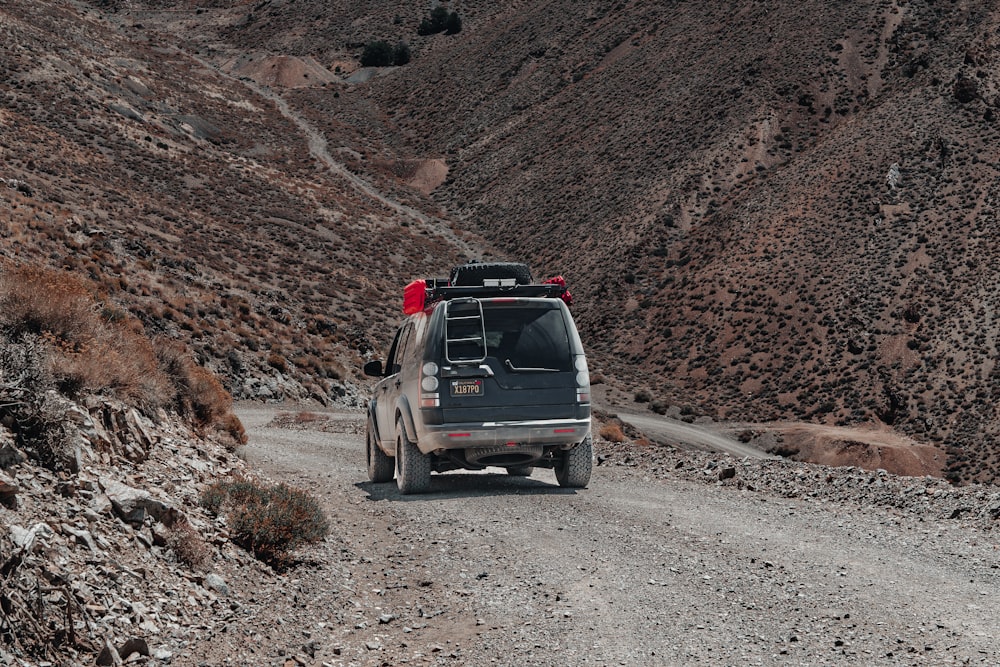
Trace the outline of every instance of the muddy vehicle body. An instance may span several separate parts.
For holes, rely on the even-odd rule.
[[[368,406],[366,442],[369,478],[375,482],[390,482],[395,475],[402,494],[429,491],[431,473],[459,469],[480,470],[490,466],[505,468],[510,475],[526,476],[536,467],[554,468],[559,485],[578,489],[588,484],[592,465],[589,374],[584,350],[566,302],[566,291],[563,283],[531,284],[522,265],[480,265],[474,278],[416,281],[406,288],[407,318],[398,329],[385,363],[375,360],[365,365],[365,373],[379,378]]]

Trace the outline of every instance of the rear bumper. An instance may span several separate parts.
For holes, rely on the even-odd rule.
[[[454,423],[436,426],[425,426],[425,431],[419,434],[417,446],[424,454],[439,450],[451,450],[506,445],[515,443],[519,445],[561,446],[568,448],[584,440],[590,431],[591,422],[590,417],[583,419],[536,420],[527,421],[505,422]]]

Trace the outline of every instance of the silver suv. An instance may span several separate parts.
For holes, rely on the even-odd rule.
[[[589,372],[583,348],[567,304],[569,296],[561,279],[533,285],[523,264],[495,263],[459,266],[449,279],[416,280],[405,289],[404,310],[409,316],[397,331],[386,361],[367,362],[364,373],[379,378],[368,407],[366,440],[368,475],[373,482],[390,482],[395,474],[401,494],[428,492],[432,473],[458,469],[481,470],[488,466],[504,467],[510,475],[529,476],[535,467],[553,468],[560,486],[580,489],[589,483],[592,467]]]

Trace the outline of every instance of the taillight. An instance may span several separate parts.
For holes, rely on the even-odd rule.
[[[576,377],[577,390],[576,391],[578,403],[590,403],[590,382],[588,366],[585,355],[577,355],[574,361],[574,366],[577,372]]]
[[[418,399],[420,408],[431,408],[440,407],[439,382],[437,375],[439,368],[437,364],[433,362],[427,362],[421,368],[422,374]]]

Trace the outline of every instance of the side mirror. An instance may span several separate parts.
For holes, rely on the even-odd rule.
[[[382,360],[374,360],[366,363],[363,368],[364,374],[368,376],[377,377],[382,377],[383,373]]]

